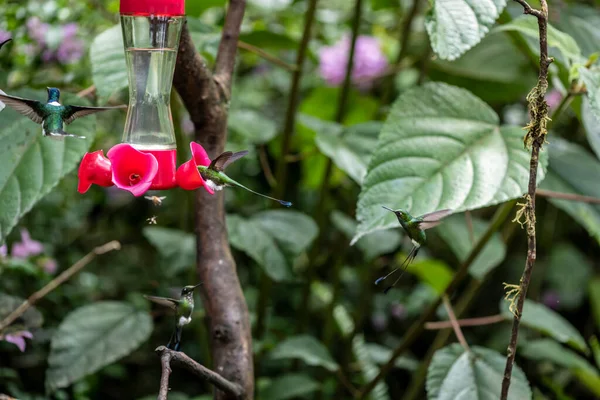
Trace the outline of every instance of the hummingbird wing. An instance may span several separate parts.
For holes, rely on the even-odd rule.
[[[434,227],[440,224],[444,218],[452,213],[452,209],[444,209],[425,214],[417,218],[420,220],[419,224],[419,228],[423,230],[429,229]]]
[[[127,109],[127,105],[123,105],[111,107],[88,107],[80,106],[66,105],[63,119],[66,125],[72,123],[76,119],[88,115],[108,110],[123,109]]]
[[[16,111],[25,116],[29,118],[33,121],[38,124],[42,123],[43,119],[46,115],[41,111],[42,107],[42,103],[38,101],[11,96],[4,94],[0,94],[0,100],[6,105],[12,108]]]
[[[143,295],[146,299],[163,306],[176,310],[179,303],[179,300],[177,300],[170,298],[153,296]]]
[[[8,38],[8,39],[4,41],[1,43],[0,44],[0,49],[1,49],[3,45],[4,45],[10,41],[12,40],[12,38]]]
[[[213,160],[209,166],[209,169],[212,169],[216,171],[221,172],[228,166],[235,161],[249,153],[246,149],[245,151],[242,151],[234,153],[229,151],[223,153]]]

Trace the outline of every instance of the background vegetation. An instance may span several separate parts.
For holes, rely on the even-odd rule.
[[[249,193],[226,189],[227,228],[252,326],[256,399],[355,398],[396,352],[391,370],[366,397],[377,399],[454,399],[457,391],[466,390],[468,399],[498,399],[512,319],[502,283],[518,284],[526,257],[526,234],[513,219],[518,208],[514,202],[527,191],[529,152],[523,148],[523,128],[528,122],[526,95],[536,82],[539,65],[538,23],[515,2],[489,0],[480,8],[470,8],[467,0],[326,0],[247,0],[229,114],[227,150],[250,149],[250,154],[230,167],[227,173],[245,185],[293,201],[292,209],[283,209]],[[193,193],[171,189],[161,207],[117,189],[93,187],[85,196],[77,193],[76,167],[86,150],[108,149],[120,141],[125,114],[84,117],[72,125],[72,133],[87,135],[87,140],[48,141],[40,136],[39,127],[7,108],[0,112],[0,244],[0,316],[5,316],[26,298],[97,246],[118,239],[123,248],[104,255],[41,300],[17,322],[0,332],[0,392],[19,399],[150,399],[156,397],[161,369],[153,348],[166,342],[174,324],[171,315],[147,303],[141,293],[177,297],[181,286],[197,283]],[[596,63],[600,40],[600,1],[550,1],[548,41],[552,58],[546,99],[550,110],[549,134],[540,159],[537,217],[538,257],[524,312],[511,394],[514,399],[591,399],[600,397],[600,278],[598,271],[600,231],[600,70]],[[9,94],[44,100],[46,85],[62,88],[64,104],[127,104],[127,80],[116,1],[29,0],[0,2],[0,42],[10,35],[14,40],[0,49],[0,87]],[[428,233],[428,242],[397,288],[384,295],[374,280],[402,262],[412,244],[380,205],[410,210],[415,216],[445,207],[457,212]],[[213,66],[226,10],[224,0],[187,1],[188,28],[199,53]],[[461,270],[470,272],[448,299],[459,318],[491,317],[462,329],[468,346],[458,344],[448,324],[441,330],[421,319]],[[193,321],[183,332],[183,350],[192,358],[211,368],[211,336],[199,298]],[[211,399],[212,386],[177,368],[172,375],[170,399]],[[173,90],[172,107],[181,163],[186,160],[194,128],[178,95]],[[299,85],[292,84],[310,8],[317,4]],[[357,37],[351,72],[346,68],[352,36]],[[448,321],[447,307],[438,306],[433,319]],[[576,201],[559,198],[555,192],[576,194]],[[478,257],[472,257],[477,243],[486,243]],[[408,348],[399,347],[411,334]]]

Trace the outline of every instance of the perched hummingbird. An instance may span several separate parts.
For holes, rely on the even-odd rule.
[[[250,189],[230,178],[225,174],[223,172],[226,167],[235,161],[248,154],[247,150],[234,153],[228,151],[223,153],[214,159],[208,167],[204,166],[198,166],[198,169],[203,179],[210,188],[215,191],[219,191],[228,186],[237,186],[257,195],[279,202],[282,206],[290,207],[293,203],[270,197],[254,191]]]
[[[7,43],[13,39],[11,38],[9,38],[4,41],[0,43],[0,49]]]
[[[193,296],[195,288],[201,285],[202,283],[201,284],[185,286],[182,290],[179,300],[168,298],[144,295],[145,298],[160,305],[168,307],[176,312],[176,327],[166,347],[176,351],[180,351],[181,343],[181,335],[183,327],[191,322],[194,308],[194,300]]]
[[[408,265],[415,259],[420,248],[426,241],[426,235],[425,230],[439,225],[442,221],[442,219],[453,212],[449,209],[444,209],[425,214],[415,218],[407,212],[401,209],[395,210],[382,206],[383,208],[392,212],[395,214],[402,227],[412,241],[413,246],[407,257],[400,267],[395,269],[385,276],[378,278],[375,282],[376,285],[390,276],[398,270],[402,269],[401,273],[394,283],[386,288],[384,294],[397,284]]]
[[[66,133],[63,129],[64,124],[70,124],[76,119],[80,117],[107,110],[128,108],[124,105],[113,107],[91,107],[83,106],[63,105],[59,104],[60,92],[58,88],[47,88],[48,96],[47,102],[45,103],[39,101],[0,94],[0,100],[4,103],[23,115],[29,118],[34,122],[42,125],[42,132],[44,136],[59,137],[69,136],[80,138],[84,137]]]

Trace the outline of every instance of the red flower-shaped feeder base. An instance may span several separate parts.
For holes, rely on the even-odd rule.
[[[78,192],[83,194],[94,184],[105,187],[114,185],[121,189],[131,192],[134,196],[139,197],[149,190],[167,190],[178,186],[185,190],[194,190],[200,187],[204,186],[209,193],[214,194],[213,190],[205,185],[197,166],[210,164],[210,160],[205,150],[197,143],[193,142],[189,145],[193,155],[189,161],[183,164],[176,171],[176,150],[149,151],[136,149],[132,145],[125,143],[116,145],[110,149],[105,158],[102,150],[84,154],[80,165],[78,175],[79,179]]]

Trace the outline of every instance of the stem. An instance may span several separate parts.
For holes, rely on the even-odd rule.
[[[537,189],[536,194],[543,197],[574,201],[588,203],[596,204],[600,204],[600,198],[590,196],[586,196],[572,193],[566,193],[558,192],[542,189]]]
[[[309,258],[310,262],[307,268],[307,282],[303,289],[301,306],[309,303],[311,283],[315,280],[316,274],[315,260],[320,250],[319,245],[322,241],[327,213],[325,206],[326,199],[329,192],[331,173],[333,169],[333,161],[328,157],[315,212],[315,217],[319,230],[319,236],[315,241]],[[338,100],[338,105],[334,121],[341,124],[345,115],[347,102],[351,86],[352,68],[353,68],[356,43],[359,32],[363,0],[356,0],[352,24],[351,43],[346,67],[345,76]],[[297,327],[299,332],[303,331],[308,321],[309,311],[308,307],[303,306]]]
[[[491,316],[463,319],[461,319],[456,321],[458,325],[462,327],[471,326],[481,326],[493,324],[501,322],[506,321],[506,317],[501,314],[496,314]],[[438,330],[452,328],[452,321],[440,321],[436,322],[429,322],[425,324],[425,329],[430,330]]]
[[[471,212],[467,210],[466,212],[465,210],[465,220],[467,227],[469,235],[469,239],[472,245],[475,241],[474,229],[473,222]]]
[[[536,17],[538,21],[540,48],[540,71],[537,85],[531,93],[530,104],[531,119],[525,143],[530,142],[532,147],[527,202],[523,209],[525,216],[527,228],[528,244],[527,258],[519,289],[519,295],[514,316],[505,369],[502,383],[501,400],[507,400],[517,346],[520,321],[525,299],[536,259],[535,199],[539,156],[540,149],[546,139],[547,105],[544,98],[548,84],[548,68],[552,60],[548,57],[547,34],[547,26],[548,8],[546,0],[541,0],[541,11],[532,9],[525,0],[515,0],[524,7],[524,12]]]
[[[459,342],[466,352],[471,352],[470,348],[466,340],[458,323],[448,296],[444,294],[442,297],[442,300],[449,317],[451,326],[452,327]]]
[[[359,397],[361,399],[365,399],[374,388],[378,382],[390,372],[394,367],[396,359],[416,341],[421,335],[424,330],[425,323],[434,316],[437,309],[441,301],[441,297],[438,296],[421,315],[419,319],[410,326],[399,346],[395,349],[387,363],[381,367],[379,374],[363,388]],[[467,258],[461,265],[456,272],[453,279],[445,289],[444,294],[451,295],[468,274],[468,269],[473,262],[478,256],[496,231],[501,227],[510,214],[515,202],[511,201],[502,204],[497,210],[488,228],[477,242]]]
[[[97,256],[115,250],[119,250],[121,246],[118,241],[111,241],[101,246],[97,247],[78,261],[47,284],[41,289],[35,292],[31,295],[20,305],[5,318],[0,323],[0,332],[6,328],[23,314],[38,301],[69,279],[92,261]]]
[[[248,43],[242,41],[238,41],[237,46],[238,48],[243,49],[256,54],[261,57],[268,61],[281,67],[289,71],[295,71],[299,68],[295,65],[290,64],[274,56],[259,48]]]

